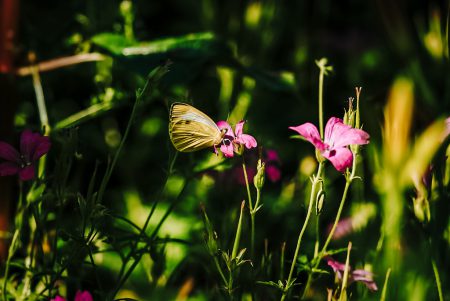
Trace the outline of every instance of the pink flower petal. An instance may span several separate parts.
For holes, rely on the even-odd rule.
[[[235,135],[238,136],[242,135],[243,133],[243,127],[245,123],[245,121],[241,120],[243,121],[241,121],[235,125]]]
[[[223,121],[219,121],[216,123],[220,130],[221,129],[227,129],[227,132],[224,134],[233,138],[233,139],[235,138],[235,134],[232,129],[232,127],[227,123],[229,122]]]
[[[20,153],[25,157],[26,161],[31,161],[33,155],[37,145],[39,137],[32,133],[32,131],[28,130],[24,130],[21,135],[20,142]]]
[[[327,257],[326,260],[328,265],[332,268],[335,273],[337,273],[339,272],[338,276],[339,276],[341,271],[342,273],[345,269],[345,264],[337,261],[335,260],[331,257]],[[351,269],[351,267],[348,268]]]
[[[21,169],[19,172],[19,174],[20,180],[25,181],[27,181],[32,179],[35,177],[35,173],[34,166],[32,165],[28,166],[25,166],[27,167]]]
[[[2,162],[4,163],[0,163],[0,176],[5,176],[17,174],[20,170],[20,166],[16,163],[10,162]]]
[[[362,269],[355,269],[351,274],[351,280],[354,281],[358,281],[363,282],[366,287],[370,290],[372,291],[376,291],[379,289],[373,279],[373,273],[370,272]]]
[[[342,124],[343,126],[343,123],[341,119],[336,117],[331,117],[328,121],[325,127],[324,140],[324,142],[330,145],[331,146],[332,145],[331,143],[333,142],[331,138],[335,130],[335,128],[334,128],[336,124]],[[344,125],[347,127],[350,127],[348,126]]]
[[[349,126],[344,124],[341,119],[335,117],[331,117],[327,123],[325,130],[325,135],[324,142],[332,148],[344,147],[352,144],[356,144],[360,145],[369,143],[369,139],[370,137],[368,133],[364,131],[359,129],[355,129]]]
[[[24,130],[21,136],[20,147],[21,153],[25,158],[29,162],[34,161],[38,159],[42,156],[49,151],[51,145],[50,142],[49,137],[43,136],[39,133],[34,133],[29,130]]]
[[[255,138],[251,135],[243,134],[243,127],[245,123],[245,121],[240,121],[235,127],[235,136],[236,134],[235,141],[236,143],[246,145],[244,146],[248,149],[253,148],[257,146],[257,142]]]
[[[50,150],[51,144],[49,137],[45,136],[43,136],[42,138],[41,136],[39,143],[36,148],[32,157],[32,161],[36,161]]]
[[[0,141],[0,158],[13,162],[20,162],[20,155],[15,148],[13,148],[10,144],[3,142]]]
[[[58,295],[56,297],[50,300],[51,301],[66,301],[66,299]]]
[[[93,301],[92,295],[87,291],[77,291],[76,295],[74,300],[77,301]]]
[[[253,136],[245,134],[241,134],[235,141],[240,144],[244,144],[247,149],[253,148],[257,146],[257,142],[255,138]]]
[[[224,141],[220,148],[222,152],[225,156],[225,157],[229,158],[234,156],[234,148],[232,143],[228,141]]]
[[[330,161],[336,169],[340,172],[344,172],[347,168],[351,167],[353,160],[353,155],[351,151],[347,148],[345,147],[329,150],[322,152],[322,155]]]
[[[304,124],[294,127],[289,127],[289,129],[291,129],[295,131],[305,138],[305,139],[311,143],[318,149],[322,151],[326,149],[326,147],[322,141],[319,133],[317,127],[310,123],[304,123]]]

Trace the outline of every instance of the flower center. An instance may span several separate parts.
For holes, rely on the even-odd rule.
[[[26,167],[31,166],[31,162],[28,161],[26,157],[25,159],[25,156],[21,154],[20,157],[20,166],[22,169]]]

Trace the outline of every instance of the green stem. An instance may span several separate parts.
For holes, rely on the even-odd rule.
[[[439,301],[444,301],[442,289],[439,273],[437,266],[434,260],[432,260],[432,265],[435,277],[436,283],[437,288],[439,297]]]
[[[323,89],[324,75],[325,71],[324,68],[320,68],[319,81],[319,97],[318,95],[319,101],[319,125],[320,135],[323,140],[324,134],[323,115]]]
[[[35,91],[37,104],[38,108],[41,125],[45,128],[46,134],[50,129],[46,107],[44,95],[38,69],[36,66],[32,66],[34,67],[31,67],[32,72],[33,86]]]
[[[253,208],[253,204],[251,194],[250,187],[248,179],[248,175],[247,174],[245,160],[243,154],[242,157],[242,165],[246,186],[248,197],[249,207],[252,212]]]
[[[218,271],[219,271],[219,273],[226,287],[227,285],[228,287],[228,281],[225,276],[221,268],[218,260],[216,256],[214,256],[214,261]]]
[[[254,254],[255,236],[255,218],[257,210],[260,200],[261,193],[260,189],[257,189],[257,196],[255,204],[254,209],[250,211],[251,219],[251,258],[253,258]]]
[[[250,249],[251,257],[253,260],[254,250],[254,245],[255,229],[255,225],[254,208],[258,208],[256,203],[254,207],[253,205],[250,188],[250,184],[249,184],[244,155],[242,155],[242,167],[246,186],[248,198],[250,212],[251,218],[251,244]],[[257,203],[259,202],[259,196],[257,196]]]
[[[4,279],[3,280],[3,286],[2,290],[3,294],[3,300],[5,301],[9,300],[7,298],[7,289],[8,277],[10,265],[11,260],[15,251],[15,247],[19,237],[20,233],[20,229],[18,228],[17,228],[14,233],[12,241],[8,251],[8,255],[6,263]]]
[[[350,241],[348,244],[347,254],[344,272],[342,285],[340,294],[339,301],[346,300],[347,300],[347,297],[346,292],[348,280],[349,268],[350,251],[351,251],[352,244]]]
[[[384,301],[386,300],[387,288],[390,275],[391,271],[391,268],[388,268],[385,279],[381,295],[380,301]]]
[[[346,183],[340,204],[333,226],[321,250],[315,260],[316,260],[315,264],[313,266],[312,270],[318,269],[317,268],[321,261],[333,236],[340,218],[347,196],[348,190],[350,186],[351,182],[351,180],[347,180]],[[309,274],[302,298],[303,299],[305,298],[307,291],[308,291],[311,284],[312,278],[312,274],[313,273]]]
[[[239,251],[239,246],[242,229],[242,224],[243,212],[245,205],[245,201],[242,201],[240,210],[240,214],[237,227],[235,239],[233,246],[231,257],[231,259],[235,259],[237,255],[238,249]]]
[[[301,244],[302,238],[307,227],[311,214],[313,205],[315,198],[315,193],[317,184],[321,181],[321,176],[324,164],[325,163],[321,162],[318,168],[317,175],[313,179],[309,202],[307,213],[304,223],[299,234],[296,247],[291,265],[290,270],[286,284],[286,286],[283,291],[282,298],[281,296],[281,301],[284,301],[289,291],[292,278],[300,248]]]
[[[340,203],[338,211],[332,227],[324,244],[319,254],[315,258],[315,263],[313,266],[312,270],[317,269],[324,255],[337,227],[337,225],[340,219],[344,206],[347,196],[349,188],[352,182],[355,177],[357,164],[358,152],[359,147],[354,150],[354,156],[352,164],[352,171],[350,175],[346,178],[346,182],[343,193]],[[304,299],[312,281],[312,272],[308,276],[307,282],[301,299]]]

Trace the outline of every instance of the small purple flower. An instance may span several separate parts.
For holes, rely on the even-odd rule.
[[[33,179],[35,176],[35,170],[34,165],[37,160],[49,151],[51,145],[49,137],[43,136],[38,133],[32,133],[29,129],[22,132],[20,140],[20,153],[13,147],[10,144],[0,141],[0,158],[7,161],[0,163],[0,176],[19,174],[20,180],[25,181]]]
[[[257,141],[253,136],[243,133],[243,128],[245,121],[240,121],[235,127],[235,132],[232,128],[226,121],[220,121],[216,124],[221,130],[225,129],[227,130],[220,146],[220,149],[225,156],[229,158],[234,156],[234,152],[238,153],[239,150],[242,145],[249,149],[253,148],[257,146]]]
[[[312,123],[307,123],[294,127],[288,127],[297,132],[316,147],[320,152],[322,156],[329,160],[338,171],[343,172],[352,165],[353,159],[353,154],[347,146],[352,145],[360,145],[369,143],[369,134],[362,130],[353,128],[343,123],[341,119],[335,117],[331,117],[326,124],[324,138],[323,142],[317,128]]]
[[[377,286],[373,279],[373,273],[362,269],[358,269],[354,270],[349,266],[349,270],[348,279],[349,284],[352,282],[359,281],[363,283],[369,290],[374,291],[378,290]],[[329,255],[326,259],[327,263],[333,270],[339,280],[342,280],[345,269],[345,264],[337,261],[332,258]]]

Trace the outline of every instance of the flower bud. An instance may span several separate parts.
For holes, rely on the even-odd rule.
[[[326,194],[325,191],[321,189],[318,193],[316,197],[316,215],[319,215],[321,212],[323,208],[324,203]]]
[[[255,188],[259,190],[263,187],[265,179],[265,163],[260,159],[259,158],[257,165],[257,172],[253,179]]]

